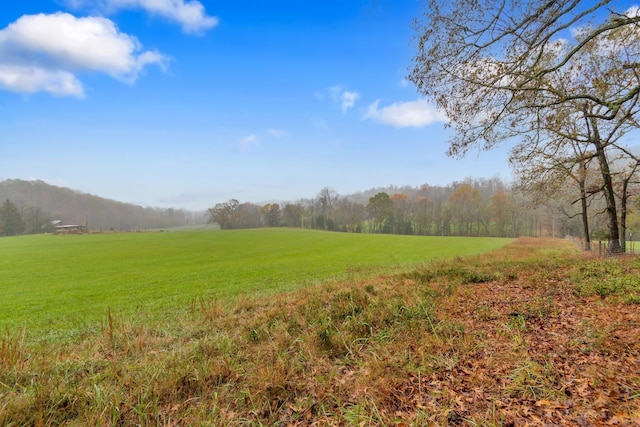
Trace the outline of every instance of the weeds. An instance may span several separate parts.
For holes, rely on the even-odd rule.
[[[25,342],[26,331],[24,328],[14,333],[8,331],[0,336],[0,372],[4,372],[11,369],[19,369],[25,356],[26,349]]]
[[[554,397],[557,393],[554,392],[555,375],[552,365],[546,363],[542,364],[531,360],[524,360],[514,369],[509,373],[508,378],[509,382],[505,389],[509,396],[536,401],[545,398]]]
[[[406,277],[424,284],[439,280],[448,280],[463,284],[474,284],[490,282],[501,278],[501,275],[489,271],[486,267],[470,265],[472,261],[457,256],[454,261],[444,262],[434,262],[425,269],[405,274]]]
[[[575,286],[575,291],[577,295],[584,297],[599,296],[601,299],[610,298],[628,303],[634,304],[640,301],[640,269],[636,262],[632,262],[623,258],[608,258],[604,260],[586,262],[575,268],[574,272],[571,279]]]

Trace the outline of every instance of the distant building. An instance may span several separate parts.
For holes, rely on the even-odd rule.
[[[64,225],[58,224],[60,225],[54,225],[55,230],[54,234],[84,234],[88,231],[86,226],[78,225]]]

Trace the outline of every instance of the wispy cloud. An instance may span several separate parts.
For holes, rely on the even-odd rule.
[[[270,128],[269,127],[266,131],[269,135],[275,138],[281,138],[288,135],[288,132],[285,130]]]
[[[331,87],[330,88],[329,86],[328,91],[332,99],[337,100],[339,100],[341,94],[343,90],[341,86],[340,85],[336,85]]]
[[[443,122],[447,121],[446,115],[438,110],[424,99],[420,99],[415,101],[399,102],[393,103],[385,107],[379,108],[379,99],[369,105],[368,109],[362,118],[375,120],[387,125],[395,127],[423,127],[436,122]]]
[[[156,51],[144,51],[136,38],[119,31],[113,22],[108,19],[100,17],[90,17],[78,18],[65,13],[25,15],[4,29],[0,30],[0,87],[10,91],[24,93],[47,92],[54,95],[84,97],[83,85],[74,73],[81,71],[90,71],[104,73],[121,81],[131,84],[135,82],[145,67],[154,64],[164,68],[168,61],[167,57]]]
[[[360,98],[360,96],[357,92],[345,91],[341,94],[341,109],[343,113],[346,113],[348,109],[352,108],[355,104],[356,100]]]
[[[114,13],[119,10],[126,9],[141,9],[152,15],[159,16],[170,21],[178,23],[186,34],[201,34],[208,30],[217,26],[220,20],[216,17],[207,15],[205,8],[200,1],[194,0],[67,0],[67,4],[71,7],[76,9],[85,7],[96,8],[101,10],[106,13]]]
[[[240,139],[237,143],[237,145],[241,152],[245,152],[250,148],[253,146],[259,145],[260,143],[260,139],[255,134],[251,134]]]
[[[354,91],[350,91],[346,90],[340,85],[337,85],[330,87],[324,91],[316,92],[315,97],[319,100],[325,100],[325,92],[330,99],[339,104],[342,112],[346,113],[349,109],[354,107],[356,102],[360,98],[360,94]]]

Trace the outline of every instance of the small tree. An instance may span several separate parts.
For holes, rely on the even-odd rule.
[[[19,235],[23,233],[26,227],[26,225],[23,220],[17,207],[7,198],[0,208],[0,230],[3,236]]]
[[[394,205],[392,200],[388,194],[384,192],[381,192],[370,198],[366,209],[373,224],[372,229],[373,232],[390,232],[390,226],[393,219],[393,213]]]
[[[333,208],[339,197],[336,191],[328,187],[324,187],[318,195],[317,200],[319,213],[316,221],[317,228],[333,230],[333,220],[332,218]]]
[[[207,223],[217,223],[221,229],[228,229],[233,228],[233,222],[235,218],[235,213],[238,208],[239,204],[238,200],[232,199],[226,202],[217,204],[212,208],[208,208],[207,214],[209,218]]]

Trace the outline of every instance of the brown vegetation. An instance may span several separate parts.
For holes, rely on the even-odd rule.
[[[229,306],[220,301],[195,301],[183,315],[169,315],[166,325],[142,325],[108,315],[100,333],[90,334],[75,343],[29,344],[23,333],[5,336],[0,342],[0,425],[295,425],[633,425],[640,422],[640,314],[635,303],[640,301],[640,261],[632,257],[596,259],[582,255],[560,240],[523,239],[491,255],[430,264],[411,273],[361,282],[336,283],[259,300],[240,298]]]

